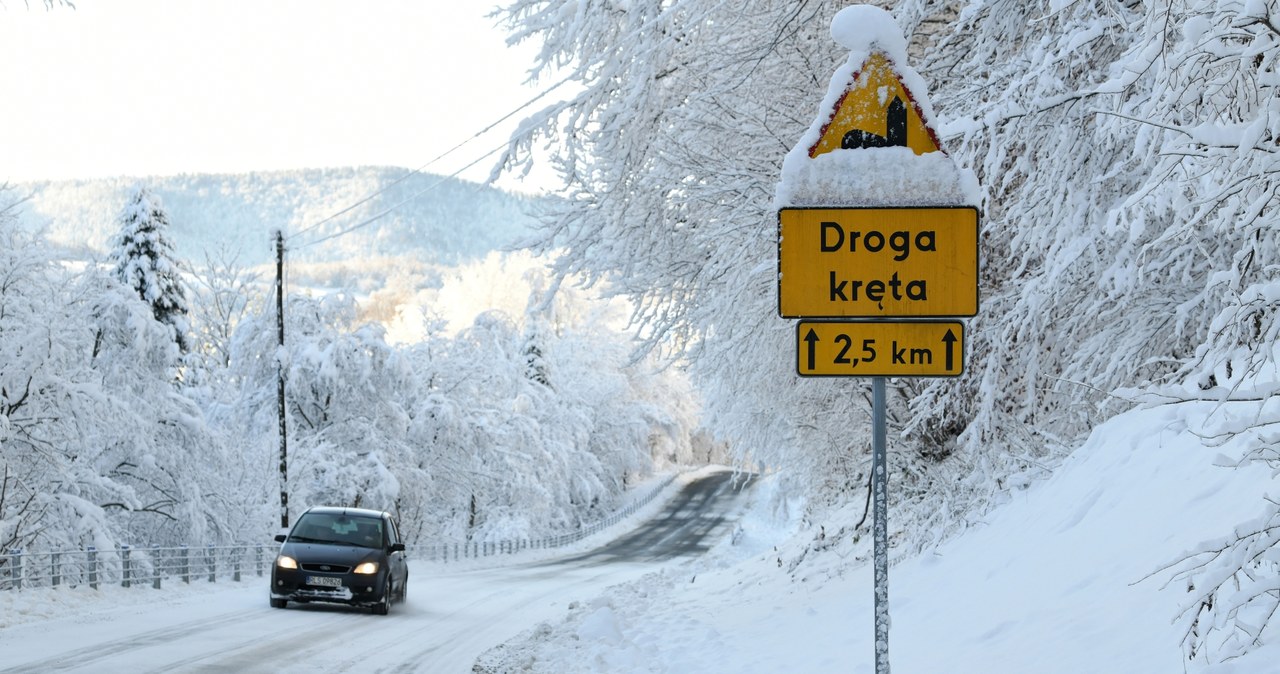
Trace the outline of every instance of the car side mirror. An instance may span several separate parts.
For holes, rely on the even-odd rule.
[[[393,553],[400,552],[404,552],[406,548],[403,543],[393,543],[388,547],[388,552]]]
[[[280,542],[282,543],[286,541],[287,536],[284,534],[277,534],[274,538],[275,541]]]

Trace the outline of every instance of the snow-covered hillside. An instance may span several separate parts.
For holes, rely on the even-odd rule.
[[[1258,515],[1271,481],[1266,467],[1221,468],[1239,458],[1243,446],[1206,447],[1201,438],[1232,416],[1257,412],[1257,403],[1218,404],[1205,402],[1161,406],[1123,414],[1100,426],[1052,477],[1015,494],[1011,501],[975,522],[962,536],[893,565],[890,577],[890,658],[895,674],[1162,674],[1173,673],[1258,674],[1280,672],[1280,647],[1272,641],[1235,660],[1219,662],[1248,638],[1238,629],[1216,634],[1214,652],[1190,658],[1183,640],[1200,609],[1178,563],[1205,541],[1218,538],[1234,524]],[[822,539],[822,530],[773,514],[766,490],[757,487],[756,508],[735,540],[726,540],[710,556],[614,589],[596,600],[571,607],[566,618],[533,628],[518,640],[487,653],[480,661],[484,672],[733,673],[861,673],[874,671],[872,587],[867,541]],[[1204,632],[1213,617],[1206,617],[1197,628]],[[793,569],[789,562],[808,551]]]
[[[493,257],[496,252],[516,250],[533,235],[542,199],[461,180],[394,167],[348,167],[235,174],[200,174],[33,182],[14,186],[10,194],[30,198],[14,209],[21,228],[38,232],[72,258],[103,260],[111,237],[118,232],[121,210],[139,187],[158,197],[170,221],[166,234],[180,260],[193,275],[253,273],[260,279],[274,278],[275,229],[285,232],[290,286],[320,294],[343,292],[359,296],[361,318],[386,324],[397,341],[420,340],[423,330],[419,307],[429,307],[456,330],[467,325],[479,310],[522,311],[528,295],[522,283],[512,286],[526,268],[545,264],[526,255]]]
[[[296,259],[318,262],[411,253],[422,261],[450,264],[482,257],[489,251],[511,247],[529,234],[534,221],[530,214],[536,199],[461,180],[389,167],[355,167],[217,175],[201,174],[158,177],[123,177],[89,180],[47,181],[17,185],[18,191],[32,195],[21,211],[27,227],[46,227],[51,241],[81,252],[102,252],[118,227],[117,219],[133,188],[141,184],[160,196],[171,218],[171,235],[180,256],[199,261],[208,253],[238,252],[240,263],[249,266],[266,262],[272,257],[271,232],[278,228],[298,238],[289,242]],[[354,227],[350,234],[324,240]],[[367,226],[361,224],[391,210]]]

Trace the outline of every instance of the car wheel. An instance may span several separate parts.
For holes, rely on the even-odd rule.
[[[408,580],[407,575],[402,583],[400,592],[397,598],[402,603],[407,602],[407,586]]]
[[[270,607],[280,609],[286,608],[288,600],[284,599],[270,598]]]
[[[382,600],[380,603],[374,605],[371,610],[375,615],[387,615],[392,601],[392,586],[389,574],[385,583]]]

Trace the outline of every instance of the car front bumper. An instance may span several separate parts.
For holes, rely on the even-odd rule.
[[[347,604],[357,606],[372,606],[384,602],[383,592],[385,585],[385,572],[368,575],[346,574],[326,574],[300,570],[290,570],[276,568],[273,572],[271,583],[271,598],[300,602],[322,602]],[[340,586],[315,585],[307,583],[308,577],[338,578],[341,582]]]

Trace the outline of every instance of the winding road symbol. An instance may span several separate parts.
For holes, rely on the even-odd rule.
[[[882,52],[875,51],[870,54],[858,70],[854,72],[846,88],[836,100],[819,131],[817,140],[809,149],[810,158],[839,149],[859,149],[893,147],[909,147],[917,155],[940,151],[941,147],[936,135],[926,119],[919,100],[906,85],[893,62]]]
[[[907,147],[907,118],[906,107],[902,100],[895,96],[886,109],[886,135],[883,136],[859,129],[852,129],[843,135],[841,145],[841,149],[862,149],[884,147]]]

